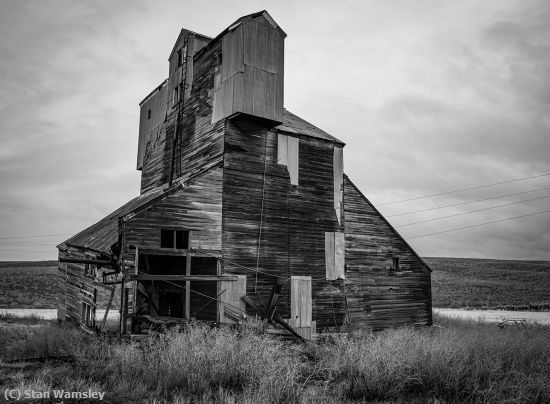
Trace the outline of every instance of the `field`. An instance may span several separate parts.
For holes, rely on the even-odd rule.
[[[57,261],[23,261],[9,262],[0,262],[0,308],[8,308],[49,309],[56,308],[56,298],[58,289],[57,278]],[[98,288],[99,298],[103,301],[108,301],[109,292],[102,288]],[[113,307],[118,307],[119,299],[114,299]]]
[[[521,261],[451,258],[425,258],[426,262],[432,267],[432,291],[434,307],[465,308],[524,310],[550,310],[550,261]]]
[[[515,310],[550,310],[550,273],[550,261],[518,261],[454,258],[424,258],[432,268],[432,291],[434,307],[502,309]],[[56,261],[43,261],[41,262],[0,262],[0,308],[55,308],[57,286],[54,280],[57,275]],[[104,295],[102,298],[106,301],[108,292],[101,290]],[[117,298],[114,305],[118,305]]]
[[[113,336],[95,337],[51,323],[41,323],[19,326],[11,319],[0,319],[4,323],[0,330],[0,384],[8,388],[42,392],[57,389],[105,392],[108,402],[180,403],[185,402],[271,403],[366,402],[391,403],[457,402],[550,403],[550,327],[535,326],[500,329],[493,325],[436,318],[436,327],[419,329],[405,328],[366,335],[353,339],[338,339],[315,345],[300,345],[273,339],[264,334],[261,322],[237,329],[217,328],[211,329],[201,324],[192,324],[181,330],[173,330],[138,341],[123,340]]]
[[[460,258],[424,258],[432,268],[432,294],[434,307],[469,308],[520,310],[550,310],[550,273],[550,261],[514,261]],[[57,265],[56,261],[39,261],[35,262],[0,262],[0,308],[55,308]],[[103,299],[107,299],[107,292],[102,290]],[[114,300],[118,305],[118,299]]]

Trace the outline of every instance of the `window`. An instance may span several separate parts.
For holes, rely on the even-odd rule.
[[[189,249],[189,231],[185,230],[181,230],[161,229],[161,248]]]
[[[214,55],[214,87],[215,89],[219,87],[221,83],[221,69],[222,57],[221,53],[218,53]]]
[[[151,109],[148,110],[147,118],[148,120],[151,119]]]
[[[397,257],[393,257],[392,260],[392,270],[396,270],[396,271],[400,269],[399,266],[399,258]]]
[[[179,86],[176,86],[173,91],[173,103],[174,105],[178,103],[179,99]]]

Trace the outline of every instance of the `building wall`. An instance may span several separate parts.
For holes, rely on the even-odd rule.
[[[102,273],[112,271],[110,268],[95,269],[86,264],[68,263],[59,262],[58,267],[58,278],[59,292],[57,298],[57,316],[59,320],[65,320],[80,324],[82,321],[82,304],[85,302],[96,308],[96,310],[105,309],[108,303],[111,292],[111,286],[102,285]],[[59,250],[59,258],[86,259],[98,259],[98,254],[90,250],[69,247],[65,250]],[[116,293],[111,306],[111,310],[119,310],[120,293]],[[99,325],[102,319],[96,316],[96,325]]]
[[[312,276],[313,318],[320,329],[342,325],[345,315],[345,301],[343,293],[343,280],[327,281],[325,261],[325,232],[343,231],[338,222],[334,208],[333,143],[305,137],[299,139],[299,166],[298,185],[291,185],[287,167],[278,163],[278,136],[276,132],[262,128],[246,119],[226,121],[223,193],[223,245],[224,271],[247,275],[247,295],[256,293],[268,298],[276,278],[283,284],[282,293],[278,303],[278,311],[287,318],[290,314],[290,275]],[[262,193],[264,198],[263,220],[259,264],[260,270],[276,275],[280,278],[258,274],[256,288],[256,273],[239,267],[239,265],[255,269],[257,259],[259,231],[262,207]],[[263,193],[264,156],[267,149],[265,189]]]
[[[223,62],[221,68],[220,85],[215,88],[213,122],[237,113],[244,113],[282,123],[283,108],[284,70],[284,33],[279,29],[275,27],[263,16],[258,17],[245,21],[225,33],[222,39],[222,52]]]
[[[135,273],[135,267],[136,249],[153,248],[160,248],[160,229],[177,229],[190,231],[190,248],[212,250],[221,252],[222,244],[221,238],[222,216],[222,184],[223,170],[220,166],[213,168],[191,180],[182,188],[176,191],[147,209],[124,221],[122,225],[124,235],[123,242],[123,251],[124,273],[129,274]],[[130,315],[134,306],[135,286],[135,281],[125,282],[125,288],[130,289],[128,306]]]
[[[347,177],[344,177],[344,214],[346,245],[346,292],[350,317],[353,327],[379,329],[396,326],[411,325],[431,325],[431,277],[429,268],[419,259]],[[399,258],[399,270],[391,269],[394,257]]]
[[[145,152],[141,181],[141,193],[151,189],[168,183],[171,166],[173,173],[173,179],[185,179],[214,166],[222,160],[223,148],[223,122],[211,123],[213,90],[214,86],[214,69],[216,61],[215,54],[221,50],[221,42],[217,44],[199,54],[194,60],[194,68],[193,83],[190,95],[183,103],[183,111],[178,129],[176,146],[173,153],[174,136],[176,136],[178,108],[168,108],[168,119],[161,127],[157,137],[150,139]],[[172,152],[175,157],[172,165]]]
[[[145,152],[146,145],[148,144],[150,139],[155,139],[158,135],[162,125],[166,116],[167,98],[167,87],[166,83],[163,83],[148,97],[140,104],[139,140],[138,145],[137,170],[140,170],[143,165],[143,159]]]

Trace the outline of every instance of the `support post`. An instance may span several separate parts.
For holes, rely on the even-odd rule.
[[[185,318],[188,322],[190,319],[190,295],[191,291],[190,290],[191,286],[190,283],[192,283],[188,280],[185,285]],[[186,276],[190,276],[191,274],[191,265],[192,257],[191,255],[187,255],[186,260]]]

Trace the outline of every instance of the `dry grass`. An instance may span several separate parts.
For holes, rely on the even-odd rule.
[[[30,363],[24,367],[6,363],[1,364],[2,385],[39,389],[86,389],[90,386],[99,391],[105,391],[111,401],[186,402],[241,402],[245,403],[270,402],[422,402],[436,398],[444,402],[550,403],[550,327],[509,328],[502,330],[493,325],[442,319],[435,319],[443,328],[411,329],[407,328],[366,335],[357,339],[344,339],[323,345],[298,346],[273,339],[263,334],[260,327],[252,326],[236,330],[213,328],[198,324],[156,335],[141,342],[123,340],[116,337],[93,338],[74,329],[51,324],[30,328],[9,328],[0,330],[0,358],[13,358],[60,355],[70,355],[71,361],[49,361],[38,365]]]

